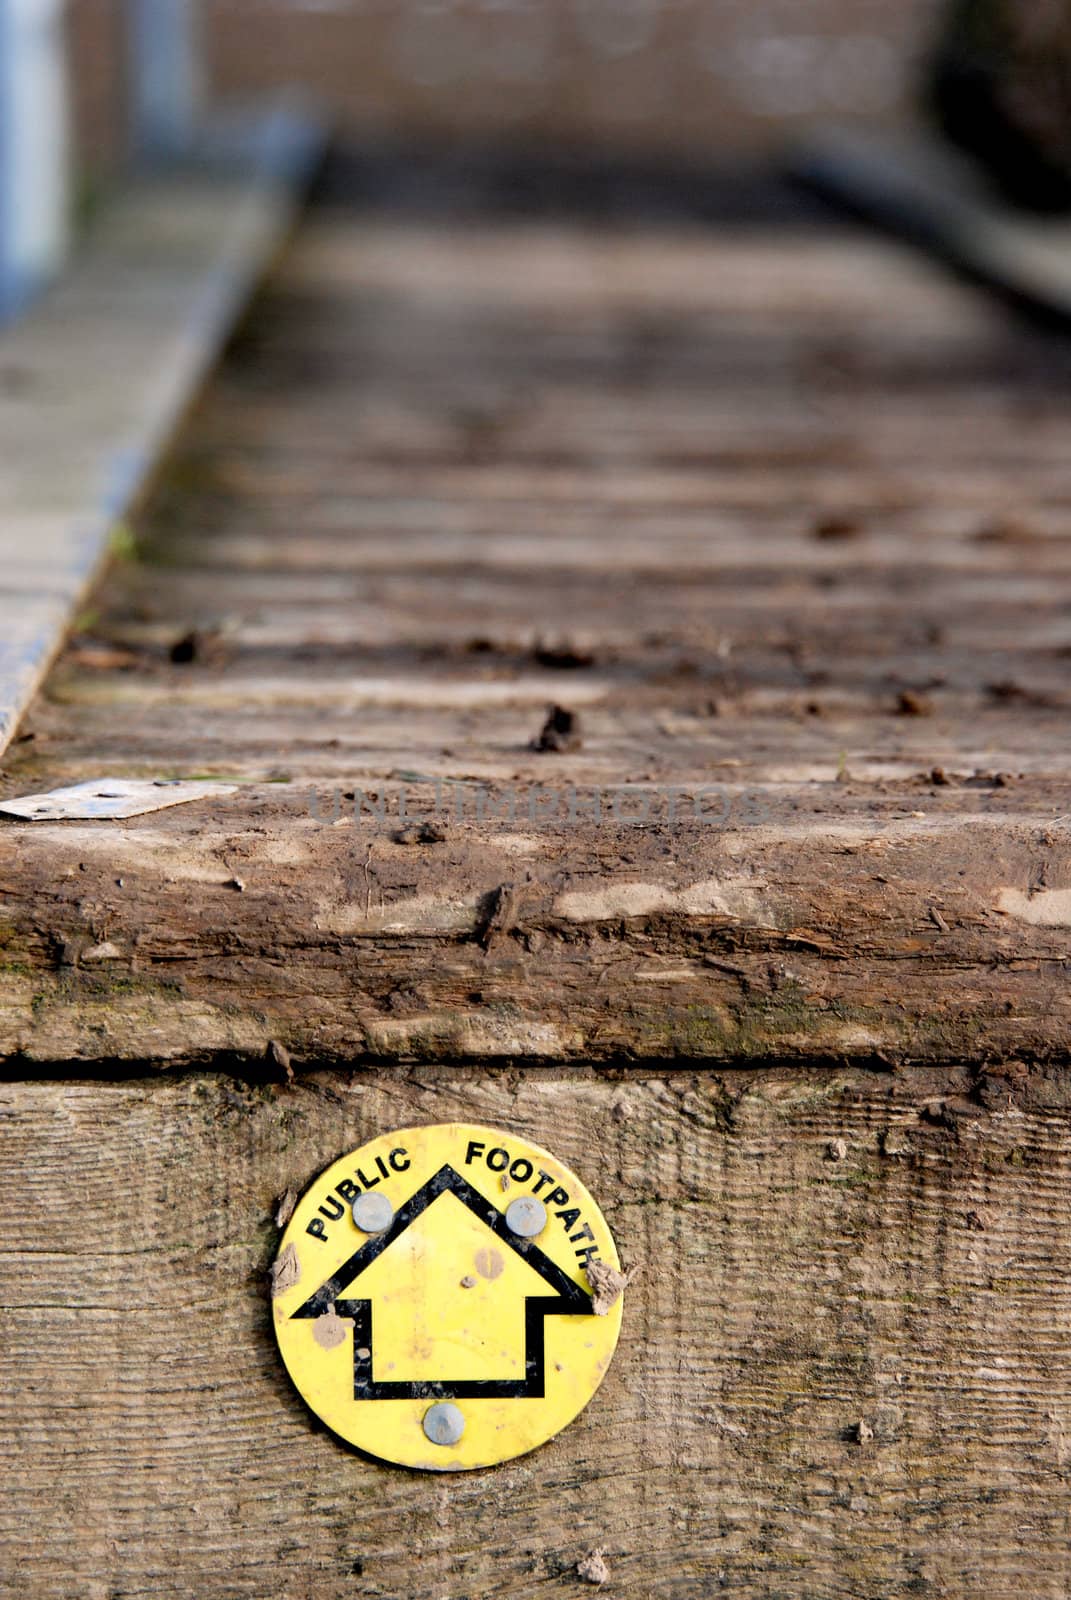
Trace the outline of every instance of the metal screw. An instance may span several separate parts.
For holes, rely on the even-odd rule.
[[[506,1222],[510,1230],[521,1237],[530,1238],[537,1236],[545,1228],[547,1221],[546,1208],[540,1200],[533,1196],[522,1196],[512,1201],[505,1211]]]
[[[431,1406],[424,1415],[422,1424],[424,1432],[429,1441],[435,1444],[445,1446],[457,1444],[461,1438],[465,1427],[465,1417],[457,1406],[448,1402],[440,1402]]]
[[[378,1234],[388,1230],[394,1217],[394,1207],[383,1193],[366,1192],[359,1195],[353,1202],[352,1213],[355,1225],[362,1231],[368,1234]]]

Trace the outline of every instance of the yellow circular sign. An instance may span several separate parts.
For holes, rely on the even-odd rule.
[[[547,1151],[511,1134],[469,1124],[446,1124],[384,1134],[332,1164],[301,1197],[286,1228],[273,1270],[273,1308],[277,1340],[290,1376],[312,1410],[346,1441],[383,1460],[425,1470],[459,1470],[491,1466],[530,1451],[565,1427],[589,1401],[609,1365],[620,1331],[623,1279],[609,1227],[584,1185]]]

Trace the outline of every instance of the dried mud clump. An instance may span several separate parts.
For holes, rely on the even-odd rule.
[[[554,705],[550,709],[540,732],[532,745],[537,751],[562,753],[580,750],[582,742],[579,717],[577,713],[559,705]]]
[[[577,1563],[577,1574],[584,1582],[594,1585],[602,1585],[610,1579],[610,1571],[602,1551],[595,1549]]]
[[[596,1258],[587,1262],[586,1273],[592,1292],[592,1302],[594,1313],[601,1316],[607,1315],[618,1300],[634,1274],[633,1272],[622,1272]]]

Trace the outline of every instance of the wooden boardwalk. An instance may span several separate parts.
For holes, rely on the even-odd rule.
[[[769,1600],[1062,1600],[1071,1587],[1071,1269],[1066,1248],[1071,1110],[1067,1086],[1071,653],[1071,355],[895,248],[827,224],[430,220],[323,205],[313,212],[189,426],[175,459],[4,758],[3,797],[97,776],[219,778],[237,791],[122,822],[0,823],[0,1103],[10,1184],[0,1271],[0,1593],[163,1600],[544,1600],[586,1593],[578,1563],[603,1550],[613,1596],[695,1600],[724,1592]],[[316,1424],[284,1378],[263,1279],[277,1247],[279,1203],[340,1154],[389,1129],[480,1120],[547,1145],[590,1185],[636,1278],[613,1368],[583,1416],[548,1446],[491,1474],[409,1475],[350,1454]]]
[[[188,432],[169,476],[137,527],[138,556],[116,565],[6,759],[6,795],[103,775],[237,778],[241,794],[113,826],[0,824],[9,978],[0,1001],[0,1048],[37,1060],[257,1058],[274,1038],[300,1059],[444,1058],[940,1060],[1062,1051],[1071,1017],[1064,967],[1071,900],[1066,848],[1071,574],[1068,348],[1015,329],[1002,313],[890,246],[829,227],[593,227],[488,220],[456,225],[327,210],[313,216]],[[570,712],[551,750],[536,748],[551,706]]]

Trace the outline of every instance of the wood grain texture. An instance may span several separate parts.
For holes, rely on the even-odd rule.
[[[343,1600],[498,1600],[586,1593],[575,1563],[602,1548],[616,1593],[642,1600],[695,1600],[721,1591],[788,1600],[930,1597],[1061,1600],[1071,1582],[1071,1278],[1065,1241],[1071,1111],[1062,1074],[792,1070],[612,1077],[531,1070],[518,1074],[437,1068],[313,1076],[288,1089],[250,1086],[218,1075],[172,1080],[7,1083],[2,1092],[8,1203],[0,1269],[0,1450],[6,1487],[0,1510],[0,1593],[27,1600],[68,1592],[96,1600],[152,1595],[158,1600]],[[442,1480],[381,1467],[352,1454],[316,1424],[290,1387],[274,1347],[264,1280],[276,1243],[275,1202],[337,1156],[390,1127],[458,1118],[481,1120],[545,1142],[592,1187],[637,1278],[628,1296],[622,1342],[604,1386],[578,1421],[541,1451],[493,1472]]]
[[[240,794],[123,824],[0,824],[0,1051],[36,1062],[154,1060],[176,1065],[260,1056],[275,1038],[301,1061],[442,1060],[962,1060],[1063,1058],[1068,1034],[1071,576],[1071,356],[893,247],[832,227],[493,221],[433,224],[324,207],[310,219],[191,425],[172,471],[138,526],[138,558],[116,565],[6,760],[5,795],[105,774],[226,777]],[[569,750],[534,749],[551,704],[580,719]]]

